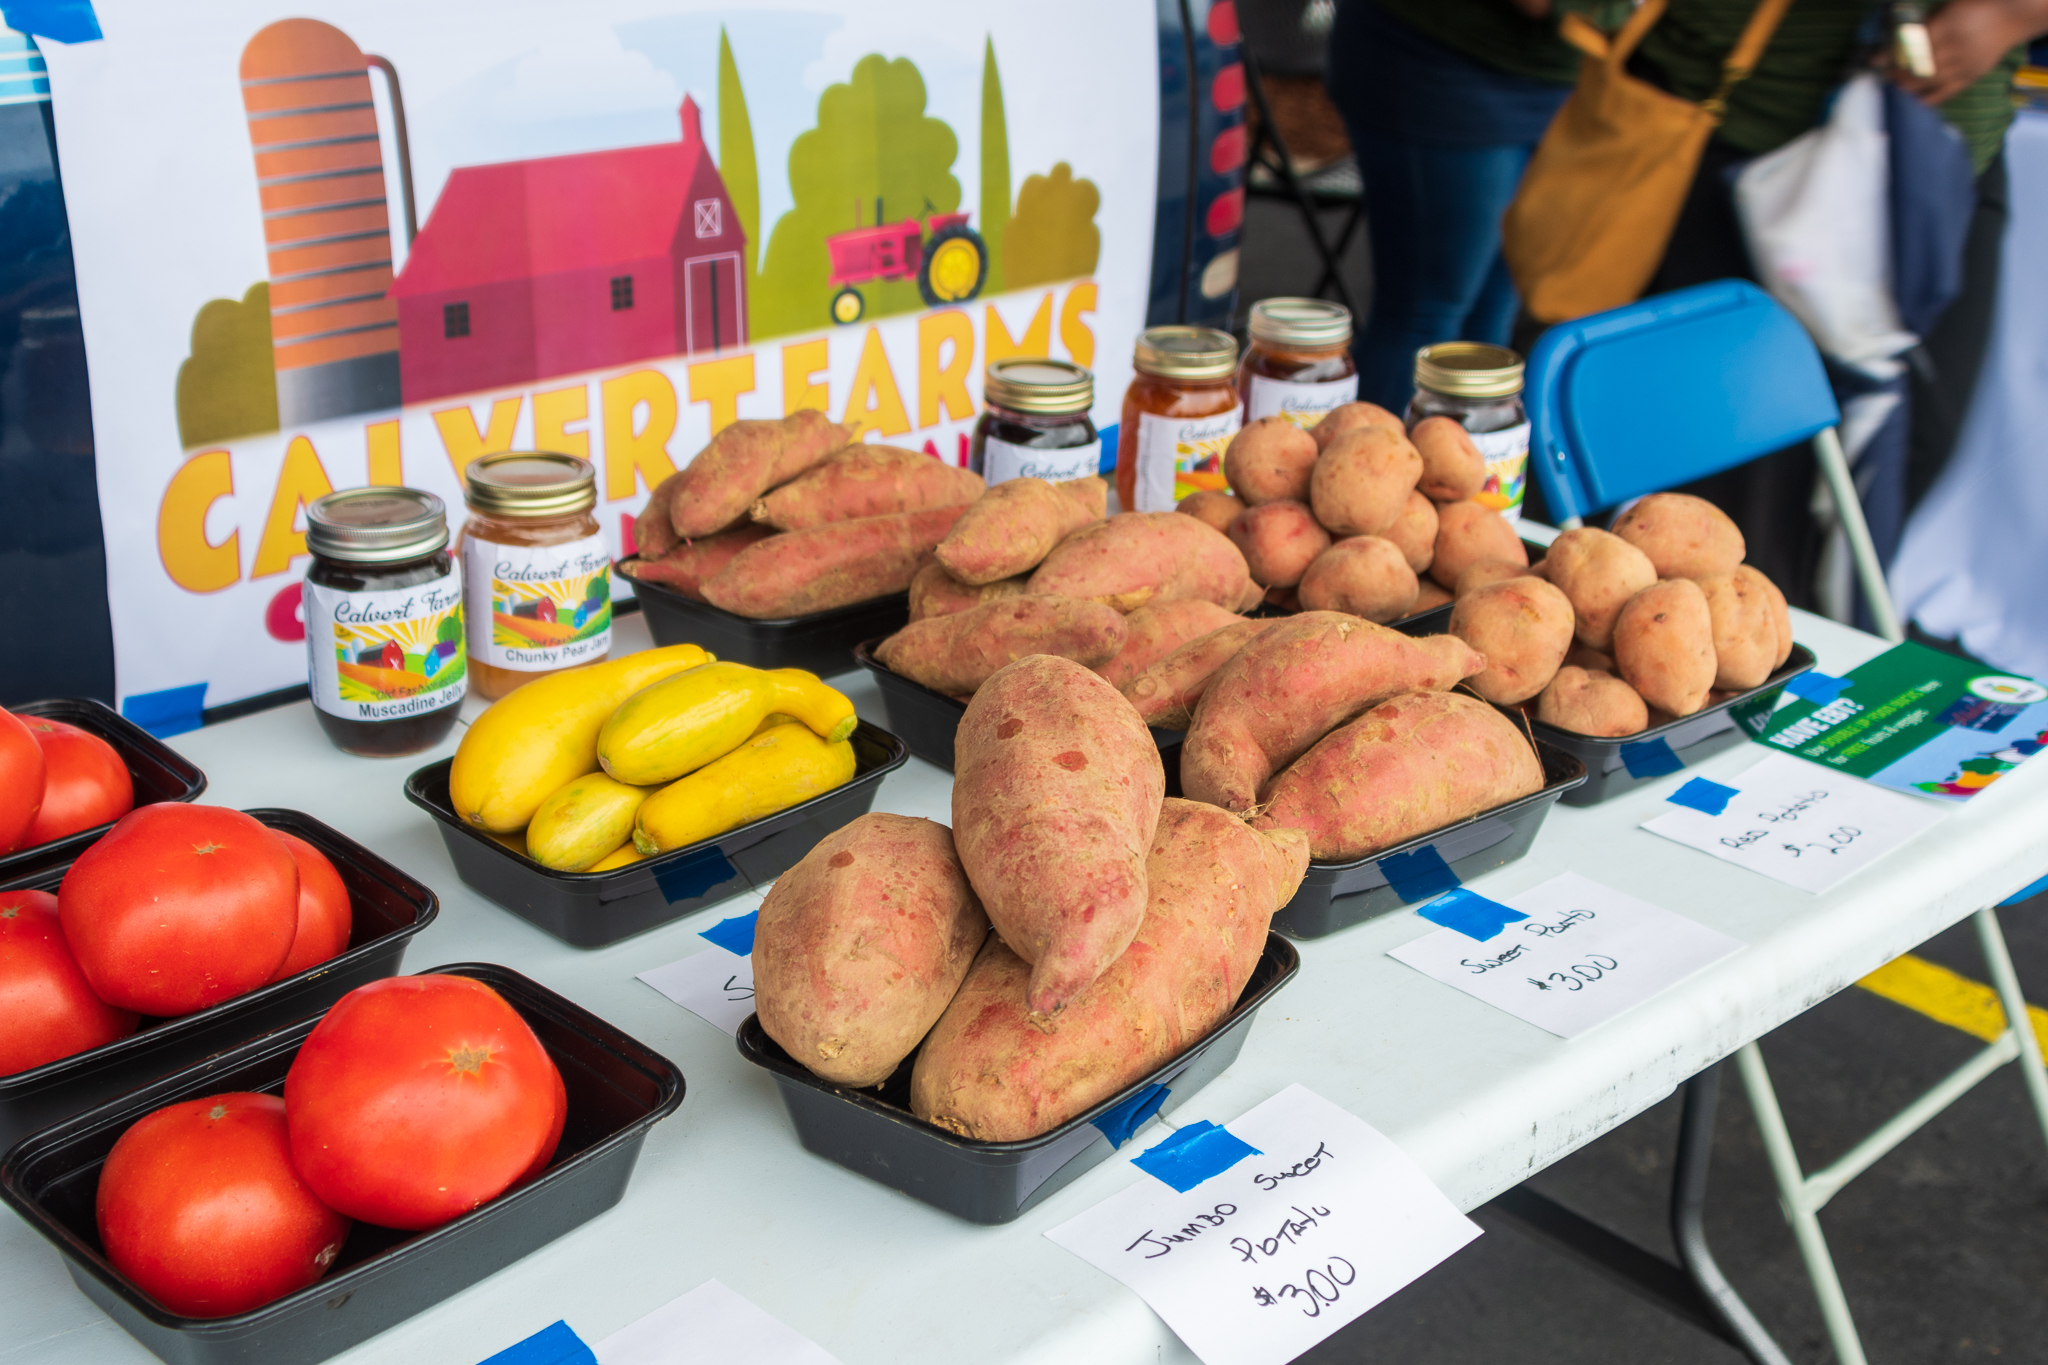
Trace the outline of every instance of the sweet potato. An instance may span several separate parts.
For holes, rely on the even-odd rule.
[[[975,500],[937,549],[937,558],[957,580],[974,586],[1028,573],[1066,536],[1105,515],[1108,484],[1098,476],[1054,484],[1037,478],[1019,478],[999,483]]]
[[[778,619],[812,613],[905,591],[923,560],[965,510],[954,506],[918,512],[860,519],[771,536],[740,551],[718,573],[705,579],[701,590],[705,601],[739,615],[757,619]]]
[[[1472,498],[1483,488],[1487,475],[1486,462],[1463,425],[1447,415],[1423,418],[1408,434],[1422,458],[1423,469],[1417,485],[1419,491],[1435,502],[1456,502]]]
[[[1292,897],[1307,868],[1307,840],[1296,830],[1255,831],[1233,816],[1193,801],[1166,800],[1146,859],[1149,898],[1132,948],[1050,1021],[1032,1012],[1026,997],[1031,968],[999,939],[986,945],[954,1000],[932,1030],[913,1068],[910,1103],[915,1115],[965,1137],[987,1141],[1016,1141],[1049,1131],[1122,1090],[1207,1036],[1233,1009],[1261,955],[1272,914]]]
[[[1251,638],[1276,623],[1279,618],[1240,620],[1183,644],[1128,681],[1119,689],[1149,725],[1172,730],[1185,730],[1191,722],[1192,712],[1215,672]]]
[[[1454,593],[1435,582],[1433,578],[1422,578],[1416,603],[1411,609],[1411,615],[1431,610],[1448,604],[1454,600]]]
[[[1593,649],[1604,651],[1610,648],[1614,622],[1624,602],[1657,580],[1657,571],[1643,551],[1614,534],[1596,528],[1584,527],[1562,532],[1550,546],[1543,561],[1548,580],[1564,591],[1574,607],[1576,636]]]
[[[1371,425],[1348,433],[1332,441],[1315,462],[1310,482],[1310,499],[1316,519],[1336,535],[1378,534],[1388,529],[1401,517],[1422,470],[1422,458],[1403,433]]]
[[[1527,566],[1529,558],[1513,524],[1485,505],[1469,500],[1439,506],[1439,529],[1429,573],[1443,587],[1455,589],[1460,574],[1480,559],[1496,559]]]
[[[1370,426],[1377,426],[1406,435],[1405,425],[1400,418],[1386,409],[1370,402],[1354,401],[1341,404],[1332,409],[1309,430],[1319,452],[1343,435]]]
[[[1314,438],[1283,415],[1262,417],[1242,427],[1226,448],[1222,462],[1224,476],[1240,500],[1248,507],[1281,499],[1307,501],[1311,469],[1317,461],[1318,447]]]
[[[1314,859],[1339,862],[1366,856],[1543,788],[1542,765],[1516,722],[1491,706],[1458,693],[1419,690],[1387,700],[1329,735],[1263,787],[1260,799],[1266,810],[1253,821],[1255,829],[1299,828],[1308,831]]]
[[[1771,603],[1777,641],[1772,667],[1773,672],[1784,665],[1789,657],[1794,644],[1787,600],[1777,585],[1759,571],[1763,586]]]
[[[873,812],[828,835],[775,883],[760,906],[753,947],[754,998],[761,1028],[795,1060],[826,1080],[853,1088],[885,1081],[920,1042],[951,1002],[988,935],[988,920],[957,858],[949,830],[935,821]]]
[[[974,502],[986,488],[981,475],[948,464],[922,452],[884,445],[855,444],[833,453],[822,462],[755,501],[750,510],[751,519],[784,530],[806,529],[833,522]]]
[[[1129,947],[1147,907],[1146,855],[1159,819],[1165,777],[1157,747],[1136,711],[1104,680],[1077,662],[1036,654],[1000,669],[977,690],[956,730],[952,814],[960,860],[998,931],[1013,952],[1033,964],[1026,999],[1031,1012],[1053,1014],[1100,976]]]
[[[1534,577],[1531,567],[1496,559],[1483,559],[1475,562],[1460,574],[1453,590],[1454,597],[1461,599],[1482,588],[1511,579],[1523,577]]]
[[[1127,612],[1156,601],[1199,598],[1234,610],[1244,598],[1250,579],[1244,556],[1228,538],[1202,522],[1176,513],[1123,513],[1077,531],[1058,544],[1029,579],[1030,591],[1095,599]]]
[[[1226,533],[1243,554],[1253,581],[1269,587],[1291,587],[1297,585],[1310,564],[1331,544],[1331,537],[1316,520],[1306,504],[1292,499],[1281,499],[1245,509],[1234,520]]]
[[[1620,674],[1650,705],[1676,717],[1690,715],[1704,705],[1717,673],[1712,621],[1705,595],[1697,583],[1688,579],[1663,579],[1635,595],[1623,607],[1614,626],[1613,652]]]
[[[917,621],[964,611],[991,601],[1021,595],[1025,590],[1025,577],[1016,577],[978,586],[964,584],[955,579],[934,559],[918,569],[909,586],[909,621]]]
[[[674,534],[683,540],[706,536],[746,519],[750,505],[768,491],[799,476],[853,439],[851,429],[831,422],[821,413],[806,408],[778,420],[737,420],[719,431],[688,465],[658,486],[649,501],[667,505]]]
[[[1601,671],[1619,676],[1611,654],[1593,649],[1576,640],[1565,656],[1564,665],[1580,668],[1589,671]]]
[[[718,573],[741,551],[775,534],[769,527],[749,523],[691,541],[677,543],[659,558],[648,559],[643,548],[641,559],[621,562],[620,571],[635,579],[669,586],[698,601],[703,601],[701,589],[704,580]]]
[[[1419,589],[1419,581],[1400,549],[1389,540],[1372,536],[1352,536],[1335,542],[1312,562],[1297,587],[1303,609],[1345,612],[1380,624],[1400,619],[1412,611]]]
[[[1534,578],[1520,577],[1494,583],[1459,597],[1452,609],[1449,630],[1485,657],[1487,667],[1467,681],[1473,690],[1487,701],[1504,704],[1520,702],[1538,694],[1551,682],[1572,642],[1573,616],[1570,602],[1556,586]]]
[[[1182,752],[1181,775],[1184,795],[1239,812],[1249,809],[1270,774],[1292,761],[1330,729],[1390,696],[1414,690],[1447,688],[1485,667],[1485,660],[1462,641],[1448,635],[1417,639],[1343,613],[1318,611],[1283,620],[1257,636],[1219,669],[1195,710]]]
[[[654,561],[664,557],[681,543],[674,530],[670,515],[670,501],[680,480],[680,472],[664,479],[652,489],[640,512],[636,515],[633,526],[633,551],[645,560]]]
[[[1751,566],[1741,565],[1733,573],[1710,576],[1697,580],[1708,604],[1716,662],[1715,689],[1742,691],[1760,686],[1772,672],[1779,643],[1778,624],[1766,577]]]
[[[1182,514],[1192,516],[1219,531],[1227,533],[1232,522],[1246,505],[1234,494],[1226,490],[1201,489],[1180,500],[1175,509]]]
[[[1535,717],[1541,722],[1582,735],[1616,738],[1638,733],[1648,726],[1648,708],[1641,698],[1625,681],[1610,672],[1567,665],[1559,670],[1537,699]]]
[[[1148,605],[1123,618],[1128,628],[1123,646],[1113,659],[1097,667],[1097,672],[1119,690],[1139,674],[1186,643],[1242,621],[1243,617],[1207,601],[1183,599]]]
[[[1741,530],[1721,509],[1705,499],[1686,494],[1656,493],[1642,498],[1613,522],[1612,532],[1637,547],[1648,557],[1659,578],[1699,578],[1733,571],[1745,556],[1746,548]]]
[[[996,671],[1027,655],[1057,655],[1093,669],[1114,659],[1127,641],[1125,618],[1113,609],[1097,603],[1072,598],[1026,594],[1004,597],[961,612],[914,621],[876,646],[874,658],[894,672],[949,695],[972,694]]]
[[[1435,505],[1419,491],[1411,491],[1401,513],[1391,525],[1378,534],[1399,547],[1413,572],[1420,575],[1429,568],[1434,556],[1439,519]]]

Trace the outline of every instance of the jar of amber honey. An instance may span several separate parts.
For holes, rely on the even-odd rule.
[[[1169,511],[1193,491],[1227,488],[1222,469],[1222,453],[1241,425],[1241,403],[1234,379],[1238,360],[1235,341],[1228,333],[1208,328],[1175,325],[1152,328],[1141,333],[1134,348],[1134,377],[1124,397],[1119,429],[1116,477],[1118,496],[1125,511]]]
[[[1278,414],[1304,428],[1312,427],[1333,408],[1357,398],[1357,372],[1349,351],[1353,317],[1344,306],[1320,299],[1283,297],[1261,300],[1251,307],[1248,323],[1249,343],[1237,370],[1238,384],[1247,422]]]
[[[466,469],[465,501],[471,514],[461,532],[470,668],[476,692],[494,700],[535,677],[602,660],[608,655],[611,629],[610,553],[594,513],[596,496],[593,466],[578,457],[547,452],[512,452],[475,458]]]

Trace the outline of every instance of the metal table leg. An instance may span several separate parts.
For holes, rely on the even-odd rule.
[[[1692,1282],[1724,1327],[1723,1335],[1759,1365],[1790,1365],[1789,1360],[1724,1277],[1708,1245],[1704,1224],[1704,1206],[1710,1167],[1721,1069],[1718,1064],[1691,1078],[1685,1088],[1670,1211],[1670,1229],[1681,1261]]]

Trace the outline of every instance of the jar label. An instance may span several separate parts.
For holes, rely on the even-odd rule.
[[[603,534],[549,546],[506,546],[466,534],[462,543],[471,654],[483,663],[510,670],[539,672],[573,666],[600,657],[609,650],[611,627],[610,555]]]
[[[1136,440],[1135,511],[1170,511],[1185,497],[1199,490],[1228,488],[1222,470],[1223,451],[1240,428],[1240,412],[1235,407],[1224,413],[1195,418],[1170,417],[1141,412]]]
[[[1356,374],[1336,380],[1321,382],[1300,382],[1279,380],[1257,375],[1251,376],[1246,416],[1247,422],[1274,415],[1281,415],[1303,429],[1312,427],[1334,408],[1357,398],[1358,382]]]
[[[989,436],[983,444],[982,471],[986,484],[991,485],[1019,477],[1034,477],[1053,482],[1096,476],[1100,471],[1101,442],[1098,438],[1083,445],[1057,449],[1039,449],[1017,445]]]
[[[460,701],[467,689],[462,580],[460,566],[452,566],[449,576],[407,588],[355,592],[305,582],[302,592],[312,701],[320,710],[340,718],[369,722],[399,719],[437,710]]]
[[[1526,489],[1527,466],[1532,424],[1524,422],[1505,429],[1481,433],[1469,433],[1472,442],[1486,462],[1487,479],[1475,500],[1498,511],[1510,521],[1520,520]]]

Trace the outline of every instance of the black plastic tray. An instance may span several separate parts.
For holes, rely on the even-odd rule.
[[[308,815],[290,810],[259,808],[245,812],[267,826],[299,836],[329,858],[350,893],[353,921],[349,946],[339,955],[293,976],[182,1017],[144,1021],[142,1030],[125,1038],[0,1079],[0,1146],[221,1048],[323,1009],[356,986],[397,973],[412,937],[434,920],[440,906],[434,892],[362,845]],[[57,890],[77,851],[63,856],[48,856],[0,880],[0,889]]]
[[[199,1319],[173,1314],[142,1292],[103,1257],[93,1212],[99,1169],[115,1141],[133,1122],[161,1107],[190,1098],[232,1091],[281,1092],[288,1068],[318,1015],[263,1034],[23,1141],[0,1159],[0,1197],[58,1248],[77,1287],[129,1334],[172,1365],[297,1365],[324,1360],[457,1293],[620,1202],[649,1127],[679,1107],[684,1079],[671,1062],[576,1005],[507,968],[460,963],[432,970],[481,980],[500,993],[532,1026],[561,1072],[568,1099],[567,1121],[555,1161],[538,1180],[431,1231],[414,1235],[357,1223],[330,1274],[304,1290],[234,1317]]]
[[[1406,873],[1416,858],[1432,869],[1438,859],[1461,882],[1520,858],[1527,852],[1550,809],[1567,793],[1587,781],[1586,767],[1575,757],[1538,739],[1536,747],[1546,779],[1543,789],[1369,856],[1346,862],[1311,861],[1302,884],[1291,901],[1275,917],[1274,928],[1300,939],[1318,938],[1443,893],[1448,883],[1409,899],[1395,884],[1429,885],[1426,873],[1411,881]]]
[[[736,1034],[741,1056],[772,1073],[802,1145],[812,1153],[961,1218],[981,1224],[1008,1223],[1111,1155],[1118,1145],[1096,1124],[1127,1103],[1169,1113],[1236,1060],[1259,1007],[1299,971],[1298,950],[1278,935],[1269,933],[1265,949],[1232,1012],[1208,1037],[1137,1082],[1047,1134],[1009,1143],[966,1139],[914,1117],[907,1102],[915,1052],[879,1087],[855,1089],[824,1081],[795,1062],[762,1029],[756,1016],[749,1016]],[[1142,1095],[1156,1085],[1166,1092],[1156,1106]]]
[[[1734,695],[1689,716],[1620,739],[1586,736],[1533,721],[1538,738],[1577,757],[1586,767],[1588,780],[1563,798],[1566,805],[1590,806],[1695,764],[1764,731],[1787,682],[1816,666],[1815,656],[1807,647],[1795,643],[1785,664],[1757,688]]]
[[[908,592],[792,618],[769,620],[746,618],[694,599],[673,588],[623,575],[630,583],[656,645],[695,643],[721,659],[764,669],[795,667],[826,676],[848,671],[852,646],[864,639],[889,635],[908,623]]]
[[[896,736],[862,720],[850,737],[857,763],[855,776],[845,785],[711,839],[605,872],[568,873],[546,868],[462,821],[451,806],[448,777],[453,759],[443,759],[412,772],[404,788],[407,798],[433,816],[461,881],[490,900],[566,942],[579,947],[600,947],[671,921],[781,876],[826,836],[871,810],[881,779],[907,762],[908,750]]]
[[[207,789],[206,775],[196,766],[147,731],[100,702],[89,699],[49,699],[8,708],[14,715],[65,722],[107,741],[121,757],[133,780],[135,805],[194,801]],[[40,865],[50,857],[71,858],[110,828],[112,822],[0,857],[0,879],[12,878],[21,867]]]

